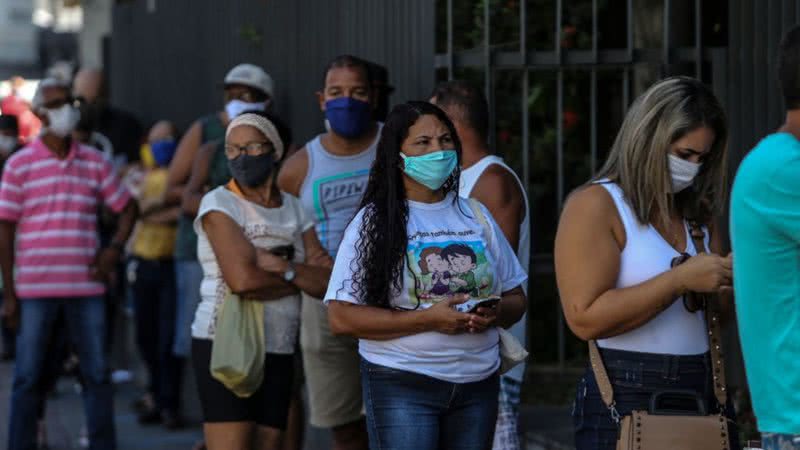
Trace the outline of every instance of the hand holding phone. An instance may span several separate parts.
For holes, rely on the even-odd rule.
[[[496,309],[499,302],[500,302],[501,298],[497,296],[493,296],[488,298],[480,300],[467,312],[472,313],[477,313],[478,308],[483,308]]]
[[[469,323],[467,329],[469,333],[481,333],[494,326],[496,319],[496,309],[501,299],[496,296],[482,299],[472,299],[460,305],[454,306],[459,312],[471,314]],[[480,314],[477,312],[481,310]]]
[[[293,245],[283,245],[285,246],[280,246],[269,249],[269,252],[274,255],[282,258],[288,261],[293,261],[294,257],[295,250]]]
[[[481,299],[471,299],[464,303],[454,306],[459,312],[470,313],[475,314],[478,308],[488,308],[495,309],[501,298],[497,296],[492,296],[487,298]]]

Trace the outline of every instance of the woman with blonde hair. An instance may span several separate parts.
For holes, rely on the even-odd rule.
[[[713,383],[724,392],[724,377],[712,371],[709,336],[704,310],[690,293],[728,294],[732,286],[732,256],[720,256],[724,243],[714,220],[722,212],[725,193],[727,122],[718,100],[702,82],[686,77],[671,77],[655,84],[635,101],[625,118],[605,164],[593,181],[571,194],[562,213],[555,244],[556,277],[567,324],[579,338],[595,343],[613,389],[613,402],[604,401],[595,371],[590,367],[579,382],[573,413],[577,449],[615,449],[620,419],[635,410],[704,410],[714,413],[723,409],[729,418],[734,414],[728,401],[718,402]],[[729,424],[730,448],[738,448],[736,430]],[[723,295],[711,299],[724,309],[730,305]],[[696,248],[693,237],[703,240],[705,248]]]

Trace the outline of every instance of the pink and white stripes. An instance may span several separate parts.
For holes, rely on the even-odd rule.
[[[98,248],[97,222],[100,202],[106,203],[114,212],[121,212],[131,197],[119,181],[110,162],[99,151],[74,143],[66,159],[60,161],[40,140],[36,140],[29,146],[15,153],[6,163],[0,185],[0,219],[16,223],[16,255],[15,262],[17,295],[21,298],[56,297],[77,297],[102,294],[105,289],[103,284],[91,280],[89,269]]]

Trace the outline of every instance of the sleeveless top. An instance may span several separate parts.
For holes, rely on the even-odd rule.
[[[368,181],[370,169],[374,161],[382,124],[380,124],[375,140],[367,149],[356,155],[342,156],[332,154],[325,149],[321,143],[321,134],[306,144],[306,149],[308,156],[308,171],[300,191],[300,200],[308,215],[313,218],[317,235],[322,245],[334,259],[346,227],[357,212]]]
[[[684,306],[682,299],[678,299],[668,308],[640,327],[617,336],[598,340],[598,345],[603,348],[637,352],[679,355],[693,355],[702,354],[708,351],[708,339],[704,313],[700,311],[693,313],[688,312]],[[607,180],[602,180],[596,183],[604,187],[611,196],[615,204],[626,233],[626,244],[621,254],[619,272],[616,287],[623,288],[640,284],[671,269],[671,260],[680,255],[659,233],[652,225],[640,223],[626,199],[622,190],[618,185]],[[686,237],[686,254],[697,255],[689,230],[688,224],[684,222]],[[709,238],[706,231],[706,247]]]
[[[178,228],[174,256],[176,260],[187,261],[197,260],[197,237],[193,225],[194,218],[186,215],[182,214],[178,221]],[[226,128],[220,119],[218,113],[213,113],[206,116],[201,119],[202,128],[201,145],[211,141],[218,140],[224,141],[224,137]],[[229,177],[218,183],[209,185],[212,189],[227,182],[231,178]],[[209,182],[213,178],[210,176],[214,173],[212,160],[212,170],[210,170]]]
[[[480,178],[486,169],[493,165],[500,165],[514,176],[523,195],[525,203],[525,213],[523,222],[520,226],[518,247],[515,252],[524,272],[529,273],[531,242],[530,207],[525,187],[517,175],[504,161],[500,156],[490,155],[485,157],[470,167],[461,171],[459,194],[463,198],[468,198]],[[526,331],[527,311],[520,320],[510,328],[510,332],[527,347]],[[504,375],[521,382],[525,371],[525,365],[523,362]],[[525,282],[522,287],[527,294],[528,286]]]

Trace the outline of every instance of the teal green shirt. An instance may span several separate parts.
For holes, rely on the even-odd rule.
[[[764,138],[743,161],[736,176],[731,199],[731,233],[734,255],[734,284],[738,322],[749,387],[760,431],[777,433],[800,434],[800,143],[791,134],[777,133]]]

